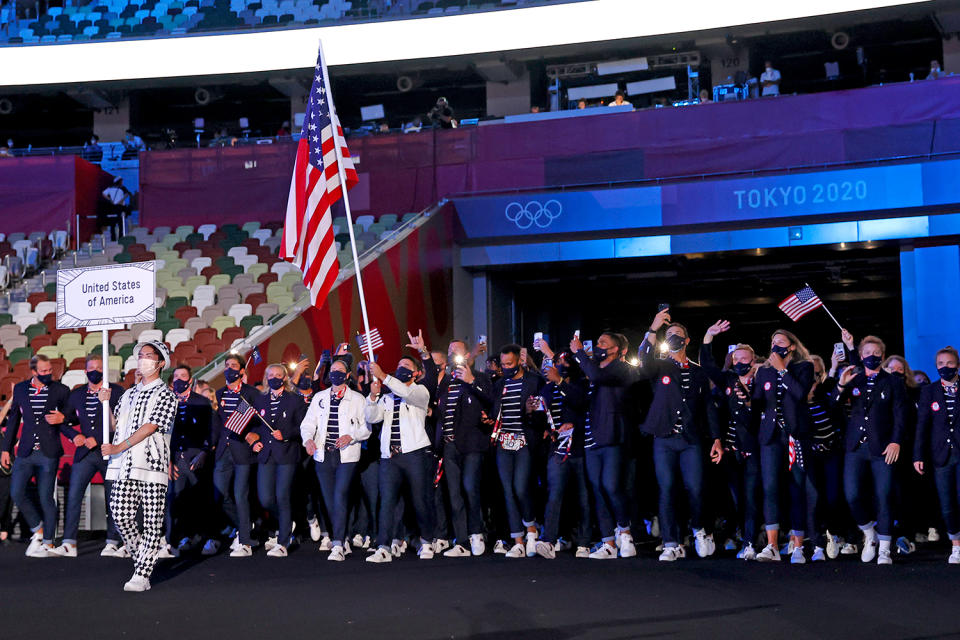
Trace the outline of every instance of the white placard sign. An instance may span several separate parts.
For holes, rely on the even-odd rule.
[[[87,328],[94,329],[116,328],[126,324],[156,321],[156,291],[155,264],[152,260],[144,262],[63,269],[57,271],[57,329]]]

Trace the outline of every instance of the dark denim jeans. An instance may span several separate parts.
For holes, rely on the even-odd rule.
[[[457,543],[465,545],[469,545],[469,535],[482,533],[483,527],[481,499],[481,486],[483,453],[460,453],[456,448],[455,443],[444,443],[444,474],[448,488],[453,525]]]
[[[55,457],[47,457],[40,451],[29,451],[27,455],[15,458],[12,469],[11,482],[11,492],[14,502],[23,514],[30,528],[34,533],[43,526],[43,543],[52,544],[55,539],[59,516],[54,493],[59,459]],[[27,490],[30,479],[36,477],[39,500],[39,508],[27,495]]]
[[[876,456],[871,455],[868,444],[859,445],[854,451],[846,453],[844,468],[844,487],[847,500],[857,525],[862,529],[869,528],[876,520],[876,529],[880,540],[890,540],[892,536],[893,519],[892,512],[892,495],[893,465],[888,465],[882,455]],[[869,504],[867,498],[871,494],[866,484],[870,480],[873,484],[873,494],[876,504]]]
[[[768,445],[761,445],[760,452],[760,465],[763,489],[763,514],[766,530],[780,530],[780,477],[787,469],[787,459],[786,450],[783,444],[779,442],[775,442]]]
[[[293,512],[292,507],[292,490],[293,480],[299,466],[295,463],[285,464],[278,464],[274,462],[268,462],[258,465],[257,483],[259,500],[262,507],[275,517],[278,522],[278,543],[284,547],[288,546],[292,531]]]
[[[250,478],[253,464],[236,464],[228,452],[216,461],[214,472],[214,493],[216,501],[220,504],[226,516],[237,529],[240,543],[251,545],[251,522],[249,496]]]
[[[569,495],[575,500],[574,509],[576,525],[573,532],[575,545],[588,547],[590,543],[591,517],[587,484],[585,460],[583,456],[569,457],[563,461],[561,456],[550,454],[546,463],[547,467],[546,471],[549,491],[545,514],[545,519],[542,540],[551,543],[557,542],[564,498]]]
[[[623,491],[622,478],[622,461],[624,453],[622,444],[602,447],[597,446],[585,450],[586,469],[595,500],[595,508],[601,536],[604,542],[614,541],[616,528],[629,529],[631,522]]]
[[[741,535],[744,543],[756,544],[761,508],[761,475],[759,454],[746,455],[729,451],[724,454],[723,463],[727,473],[728,485],[734,507],[736,511],[741,528]]]
[[[430,542],[434,539],[435,517],[433,498],[433,476],[435,459],[428,449],[421,449],[380,460],[379,464],[380,508],[377,544],[382,547],[389,547],[393,539],[397,537],[396,532],[398,517],[402,518],[403,513],[396,508],[399,502],[404,486],[408,487],[421,539]]]
[[[63,542],[76,545],[83,499],[86,490],[95,474],[99,471],[102,476],[106,476],[107,461],[103,460],[102,456],[91,453],[72,465],[64,521]],[[116,544],[121,544],[121,537],[115,526],[109,505],[112,482],[104,481],[107,528],[107,541]]]
[[[947,528],[948,535],[951,540],[960,539],[960,510],[958,510],[958,496],[960,496],[960,455],[953,449],[947,464],[941,467],[934,467],[934,474],[937,491],[940,501],[942,514]]]
[[[674,490],[676,477],[679,472],[687,493],[690,521],[690,526],[694,529],[702,529],[702,494],[703,472],[702,450],[699,444],[690,443],[680,436],[656,438],[654,442],[654,462],[660,493],[659,500],[660,526],[664,547],[673,547],[678,545],[679,530],[674,499]]]
[[[507,451],[498,447],[496,451],[496,463],[504,494],[508,522],[511,538],[519,538],[524,536],[526,528],[535,524],[530,487],[531,451],[528,445],[516,451]]]
[[[357,462],[343,463],[340,459],[340,451],[326,451],[324,461],[315,463],[316,473],[332,525],[330,535],[333,546],[342,545],[346,538],[346,533],[348,510],[348,502],[351,485],[357,466]]]

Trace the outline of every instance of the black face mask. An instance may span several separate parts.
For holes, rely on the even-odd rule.
[[[508,380],[514,378],[517,374],[519,370],[519,367],[502,367],[502,373],[503,377]]]
[[[901,380],[905,380],[905,374],[902,372],[895,371],[890,373]]]
[[[608,354],[608,349],[596,347],[593,351],[593,359],[598,362],[602,362],[607,358]]]
[[[347,374],[345,372],[338,370],[332,370],[329,375],[330,381],[333,386],[337,386],[341,385],[345,382],[347,378]]]
[[[771,352],[776,354],[782,358],[785,358],[789,352],[789,347],[783,346],[775,345],[771,347]]]
[[[954,367],[945,366],[943,367],[939,367],[937,370],[942,380],[947,381],[953,380],[957,376],[958,368]]]
[[[89,383],[96,385],[102,382],[103,376],[102,371],[93,370],[86,372]]]
[[[310,377],[306,375],[301,375],[297,383],[297,387],[301,390],[305,391],[311,389],[312,385],[312,381]]]
[[[282,378],[269,378],[267,381],[269,388],[274,391],[280,390],[284,386],[284,382]]]
[[[49,385],[53,380],[53,374],[47,374],[39,375],[38,373],[37,378],[40,383],[44,385]]]
[[[174,380],[172,385],[174,392],[178,394],[182,394],[188,389],[189,385],[189,381],[180,379]]]
[[[397,368],[394,374],[395,378],[402,383],[406,383],[412,379],[414,372],[407,368],[402,366]]]
[[[872,355],[861,358],[865,368],[871,370],[878,370],[882,362],[882,358],[880,356]]]
[[[666,343],[670,352],[675,353],[681,351],[685,347],[686,339],[682,336],[678,334],[672,334],[666,338]]]
[[[241,372],[238,370],[230,368],[226,368],[224,373],[227,384],[232,384],[238,380],[241,376]]]
[[[568,367],[566,365],[558,363],[555,367],[558,373],[562,377],[566,377],[569,371]]]
[[[736,375],[740,376],[744,376],[748,374],[752,368],[752,365],[748,363],[736,363],[732,365],[731,369]]]

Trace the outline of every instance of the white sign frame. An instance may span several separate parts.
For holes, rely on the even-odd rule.
[[[80,328],[97,329],[119,329],[128,324],[156,322],[156,265],[154,261],[127,263],[60,269],[57,273],[57,329],[76,329]],[[77,316],[75,310],[67,307],[74,304],[73,300],[68,301],[65,288],[79,278],[92,272],[101,272],[108,277],[124,277],[142,282],[146,290],[150,291],[149,305],[136,313],[122,316],[113,316],[90,319],[83,319]],[[109,312],[109,307],[103,307],[104,313]],[[122,270],[130,275],[115,273]]]

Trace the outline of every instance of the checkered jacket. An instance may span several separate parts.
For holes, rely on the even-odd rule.
[[[170,454],[170,437],[177,410],[177,399],[172,390],[158,379],[146,385],[139,384],[125,391],[114,412],[117,425],[112,444],[119,445],[145,424],[155,424],[159,427],[153,434],[126,451],[111,457],[107,473],[107,480],[124,480],[129,479],[167,485]]]

